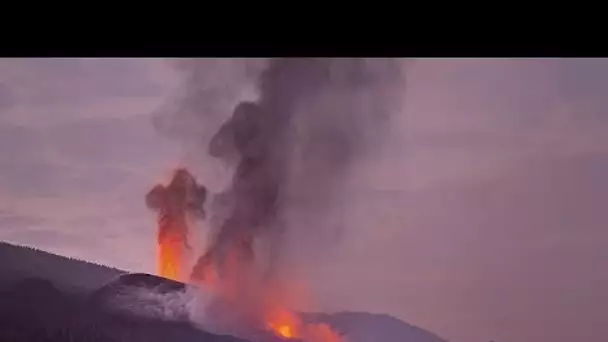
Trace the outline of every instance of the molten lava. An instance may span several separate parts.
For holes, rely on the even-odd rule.
[[[178,281],[183,281],[184,258],[187,252],[184,239],[178,234],[171,234],[171,230],[175,229],[159,223],[158,245],[157,264],[157,273],[159,276]]]
[[[284,338],[295,338],[300,337],[301,322],[295,314],[289,311],[282,308],[276,308],[267,314],[265,318],[268,328],[272,331],[277,335]]]
[[[287,338],[293,338],[294,336],[292,329],[289,325],[280,325],[274,328],[274,330],[281,336]]]
[[[321,323],[317,324],[311,323],[304,323],[295,313],[283,308],[277,308],[269,315],[267,315],[266,320],[268,328],[276,335],[285,339],[300,339],[306,342],[340,342],[342,341],[341,337],[326,324]]]

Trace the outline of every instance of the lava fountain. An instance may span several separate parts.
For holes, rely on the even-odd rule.
[[[156,185],[146,196],[146,203],[148,207],[158,212],[157,244],[158,248],[157,261],[157,274],[166,278],[183,282],[188,280],[186,275],[189,270],[188,260],[191,249],[188,239],[189,233],[189,216],[193,215],[201,218],[205,218],[204,204],[207,194],[206,187],[197,185],[193,176],[186,169],[177,169],[174,174],[173,178],[168,186]]]

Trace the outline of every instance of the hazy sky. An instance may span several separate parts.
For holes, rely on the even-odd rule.
[[[525,342],[608,341],[608,274],[604,268],[608,257],[608,182],[604,179],[608,171],[608,60],[443,60],[414,60],[408,67],[407,93],[402,97],[406,108],[393,121],[392,134],[374,156],[357,166],[355,187],[338,220],[349,228],[315,273],[314,291],[326,310],[351,309],[388,313],[432,331],[455,342]],[[135,271],[154,271],[154,215],[145,208],[143,197],[152,184],[163,178],[183,155],[179,145],[154,131],[150,116],[176,90],[181,77],[172,64],[161,60],[82,60],[0,60],[0,239]]]

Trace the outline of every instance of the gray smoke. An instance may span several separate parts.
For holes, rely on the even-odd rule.
[[[172,115],[157,121],[158,126],[176,135],[183,134],[197,153],[205,153],[231,167],[234,173],[226,190],[216,196],[222,205],[214,212],[216,225],[214,239],[207,253],[199,260],[198,269],[209,263],[221,263],[226,247],[236,247],[242,260],[253,260],[253,241],[258,237],[266,240],[271,262],[279,261],[286,231],[304,227],[308,230],[329,228],[321,222],[333,205],[335,195],[348,177],[349,168],[355,160],[378,148],[393,113],[397,111],[403,91],[403,61],[394,59],[354,59],[295,58],[291,59],[249,60],[212,60],[190,61],[180,65],[191,72],[181,98],[170,111]],[[247,95],[247,84],[257,77],[257,82],[253,83],[257,99],[238,101]],[[229,107],[234,108],[229,119],[221,123]],[[214,134],[209,134],[220,124]]]

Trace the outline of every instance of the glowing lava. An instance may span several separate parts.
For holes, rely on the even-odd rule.
[[[179,238],[175,238],[164,236],[159,233],[158,240],[157,274],[160,276],[177,281],[182,279],[180,270],[183,263],[182,258],[183,254],[184,254],[182,242]]]
[[[308,342],[344,342],[341,336],[331,329],[329,325],[321,323],[304,323],[299,316],[293,312],[275,304],[275,307],[268,311],[265,317],[268,329],[276,335],[285,339],[299,339]]]
[[[292,338],[293,336],[292,330],[290,326],[286,325],[281,325],[277,327],[276,332],[281,336],[287,338]]]
[[[271,314],[267,314],[266,320],[268,328],[277,335],[284,338],[295,338],[299,337],[300,329],[301,322],[296,315],[289,311],[280,308],[272,310]]]

